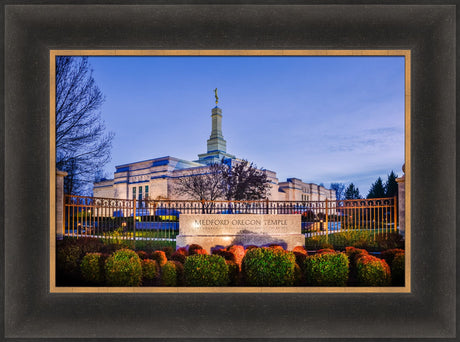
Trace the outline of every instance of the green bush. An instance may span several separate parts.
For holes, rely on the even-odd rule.
[[[106,261],[105,268],[106,279],[108,284],[114,286],[140,286],[142,275],[142,267],[140,259],[134,251],[127,249],[121,249],[112,254]]]
[[[399,253],[394,256],[390,269],[391,269],[392,280],[392,284],[396,286],[404,286],[405,282],[405,254],[403,253]]]
[[[177,286],[177,266],[176,262],[172,261],[167,261],[161,268],[161,285],[164,286],[173,287]]]
[[[58,274],[63,276],[78,277],[79,273],[79,267],[80,263],[81,251],[77,245],[69,244],[68,245],[58,246],[56,254],[56,265]]]
[[[142,277],[147,280],[152,280],[158,277],[159,275],[159,268],[158,264],[156,260],[148,259],[143,259],[142,261],[141,259],[142,271]]]
[[[397,232],[392,232],[388,233],[382,233],[376,234],[376,235],[375,239],[377,244],[381,249],[382,250],[393,249],[403,249],[405,244],[404,239],[404,237]]]
[[[229,283],[230,281],[229,285],[236,286],[234,285],[238,285],[239,281],[239,277],[240,273],[239,270],[239,266],[236,262],[228,260],[225,260],[226,263],[228,267]]]
[[[308,285],[319,286],[345,286],[348,279],[349,265],[349,261],[347,257],[344,253],[334,252],[335,253],[328,252],[308,256],[305,261],[305,277]]]
[[[229,270],[224,258],[220,256],[216,255],[195,254],[188,257],[187,258],[184,265],[185,281],[188,286],[226,286],[229,282]]]
[[[387,286],[391,284],[391,276],[390,269],[386,261],[370,255],[363,254],[356,259],[356,265],[357,279],[362,286]]]
[[[244,279],[247,285],[254,286],[289,286],[294,284],[295,278],[295,258],[294,254],[280,249],[268,248],[254,248],[247,251],[242,262],[242,270]]]
[[[402,249],[390,249],[385,251],[384,251],[380,254],[380,258],[385,260],[387,262],[391,269],[392,264],[394,259],[397,254],[405,253],[406,252]]]
[[[80,266],[83,279],[88,282],[94,284],[102,284],[104,281],[104,259],[101,253],[87,253],[82,259]]]
[[[174,265],[175,263],[176,272],[176,276],[177,286],[183,286],[185,282],[184,265],[184,264],[178,261],[173,261]]]

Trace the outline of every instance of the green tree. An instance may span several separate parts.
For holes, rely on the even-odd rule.
[[[344,195],[344,199],[348,200],[353,199],[360,199],[361,197],[359,190],[353,183],[350,183],[346,189]]]
[[[386,197],[385,188],[382,181],[381,177],[377,177],[379,178],[372,184],[368,194],[367,197],[368,199],[373,198],[382,198]]]
[[[391,171],[389,175],[385,184],[385,197],[393,197],[398,196],[398,184],[396,181],[397,175],[393,172],[395,171]]]

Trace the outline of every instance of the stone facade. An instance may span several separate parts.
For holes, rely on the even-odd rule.
[[[125,199],[135,198],[141,200],[146,198],[153,199],[191,199],[183,196],[179,196],[173,192],[175,182],[178,178],[207,172],[210,164],[220,162],[223,158],[232,163],[242,161],[233,155],[227,153],[225,140],[222,133],[222,110],[216,106],[212,111],[212,128],[210,137],[207,141],[207,152],[198,155],[199,159],[195,161],[188,161],[169,156],[131,163],[117,166],[113,179],[100,181],[94,184],[93,191],[94,197]],[[335,201],[335,192],[318,185],[304,182],[296,178],[290,178],[283,182],[279,182],[275,171],[263,170],[267,175],[271,186],[269,200],[313,201],[329,199]]]

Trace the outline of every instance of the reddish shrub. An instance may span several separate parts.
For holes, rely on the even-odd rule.
[[[357,278],[360,284],[364,286],[387,286],[391,284],[391,274],[390,269],[388,265],[385,260],[366,254],[361,254],[356,260],[356,266]]]
[[[254,245],[250,245],[246,246],[246,252],[249,250],[256,248],[260,248],[258,246]]]
[[[317,254],[335,254],[336,252],[336,251],[330,248],[324,248],[319,250],[318,249]]]
[[[384,251],[380,254],[380,258],[384,259],[388,264],[390,267],[391,269],[392,264],[394,259],[397,254],[403,254],[406,252],[402,249],[391,249]]]
[[[345,253],[348,257],[350,261],[350,264],[353,265],[355,264],[357,258],[362,255],[368,255],[368,253],[367,251],[363,249],[359,249],[354,247],[346,247],[345,249]]]
[[[294,253],[296,261],[296,265],[297,263],[302,269],[305,262],[306,257],[307,259],[307,254],[302,253],[297,251],[292,252]]]
[[[240,266],[243,258],[245,254],[245,250],[243,246],[241,245],[233,245],[229,247],[228,246],[227,251],[233,254],[235,259],[234,261]]]
[[[281,245],[277,244],[269,244],[268,248],[269,246],[269,248],[280,249],[284,250],[284,249]]]
[[[139,258],[143,260],[148,259],[148,253],[147,253],[144,251],[136,251],[136,252],[139,257]]]
[[[190,244],[188,247],[188,254],[190,255],[199,254],[194,252],[196,251],[194,250],[203,249],[203,247],[197,244]]]
[[[177,261],[183,263],[181,264],[185,263],[186,258],[187,256],[183,254],[176,251],[176,252],[173,253],[170,258],[171,261]]]
[[[192,251],[194,252],[189,254],[192,255],[201,254],[204,255],[209,255],[209,254],[205,249],[201,248],[198,248]]]
[[[301,246],[297,246],[295,247],[294,247],[292,251],[295,252],[302,253],[300,254],[308,255],[307,250],[306,251],[305,247]]]
[[[168,260],[169,258],[170,260],[171,255],[176,251],[171,247],[170,246],[166,246],[160,249],[164,252],[165,252],[165,254]]]
[[[236,258],[234,254],[233,253],[226,250],[221,250],[214,254],[222,256],[225,260],[231,261],[236,263]]]
[[[179,253],[183,255],[188,256],[188,252],[186,248],[185,247],[181,247],[177,249],[176,252],[177,253]]]
[[[156,251],[152,253],[152,259],[157,261],[158,265],[161,267],[162,267],[166,264],[167,260],[167,258],[165,252],[161,251]]]

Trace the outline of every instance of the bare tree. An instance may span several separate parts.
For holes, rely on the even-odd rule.
[[[345,188],[345,184],[343,183],[331,183],[330,186],[331,189],[335,191],[336,195],[336,200],[339,201],[343,199],[344,197]]]
[[[225,198],[228,200],[258,200],[267,198],[269,196],[271,187],[266,172],[262,169],[258,169],[253,163],[249,163],[246,159],[240,162],[236,162],[232,165],[222,162],[220,165],[225,186]]]
[[[265,172],[257,168],[253,163],[243,160],[232,165],[223,161],[220,163],[212,164],[206,167],[196,169],[175,180],[174,193],[180,197],[185,195],[190,198],[197,200],[215,201],[220,199],[231,200],[257,200],[267,198],[269,194],[270,187],[270,183]]]
[[[224,194],[224,182],[222,176],[222,169],[220,164],[212,164],[207,167],[198,168],[191,170],[182,176],[176,179],[173,189],[174,193],[180,197],[184,197],[184,195],[189,198],[196,200],[201,200],[212,201],[222,199]]]
[[[99,110],[104,100],[101,92],[95,83],[88,61],[88,57],[75,57],[65,56],[56,58],[56,169],[68,172],[68,176],[64,178],[64,192],[70,194],[80,194],[88,192],[89,186],[95,180],[95,173],[103,167],[110,159],[110,151],[113,134],[105,132],[105,126],[100,114]]]

